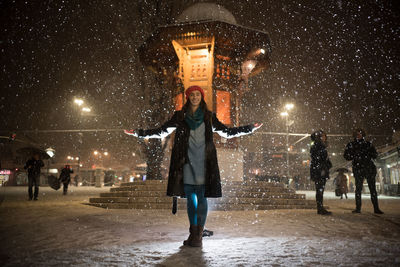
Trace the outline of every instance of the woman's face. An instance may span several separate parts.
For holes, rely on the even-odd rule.
[[[202,96],[200,92],[201,91],[194,90],[196,91],[191,92],[191,94],[189,96],[189,100],[192,106],[196,107],[199,106],[202,98]]]
[[[321,137],[322,142],[326,142],[327,138],[326,134],[324,132]]]

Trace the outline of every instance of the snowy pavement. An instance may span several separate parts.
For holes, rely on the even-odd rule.
[[[186,212],[180,209],[176,216],[165,210],[108,210],[85,205],[90,197],[97,196],[102,192],[108,192],[110,188],[72,187],[68,196],[41,186],[39,201],[27,201],[27,187],[2,187],[0,191],[0,239],[2,243],[0,250],[0,266],[188,266],[395,266],[400,266],[400,198],[379,196],[380,204],[385,215],[374,215],[368,194],[363,197],[362,214],[351,214],[354,207],[354,194],[349,194],[349,199],[340,200],[330,192],[326,193],[325,202],[332,212],[333,216],[318,216],[315,210],[279,210],[257,211],[210,211],[206,228],[214,231],[214,236],[204,238],[203,248],[188,248],[182,246],[182,241],[187,237],[188,227]],[[314,199],[314,192],[301,191],[309,198]]]

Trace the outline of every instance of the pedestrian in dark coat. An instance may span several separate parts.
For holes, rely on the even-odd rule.
[[[371,197],[371,201],[374,207],[374,212],[378,214],[384,214],[379,208],[376,187],[375,182],[376,182],[375,178],[377,173],[376,167],[372,159],[377,158],[377,152],[375,148],[371,142],[365,140],[366,135],[364,130],[359,128],[353,132],[354,141],[348,143],[345,149],[344,154],[344,158],[347,160],[352,161],[353,174],[354,174],[356,186],[355,194],[356,208],[352,213],[360,213],[362,201],[361,200],[361,194],[363,186],[364,179],[366,179],[369,187]]]
[[[348,198],[347,195],[348,192],[347,177],[344,173],[343,171],[339,171],[338,175],[335,180],[336,180],[336,188],[339,189],[340,194],[341,198],[342,200],[343,198],[343,194],[345,195],[346,199]]]
[[[74,172],[73,171],[70,165],[65,165],[65,166],[61,171],[59,180],[61,184],[62,182],[63,184],[63,194],[65,195],[67,194],[68,186],[71,180],[70,174]]]
[[[315,182],[316,195],[317,209],[317,213],[321,215],[329,215],[332,213],[328,211],[323,207],[323,195],[326,182],[329,177],[329,170],[332,166],[331,162],[329,159],[327,149],[327,138],[326,133],[321,130],[314,132],[311,136],[312,141],[314,142],[310,150],[311,159],[310,170],[310,179]]]
[[[28,188],[29,200],[38,200],[39,187],[40,183],[40,177],[41,169],[44,165],[43,161],[40,158],[39,154],[34,154],[32,158],[27,161],[23,169],[27,169],[28,175]],[[34,193],[33,195],[32,189],[34,185]]]
[[[179,196],[187,198],[187,210],[190,223],[190,234],[188,239],[184,241],[184,245],[195,246],[202,246],[202,234],[206,220],[208,207],[207,204],[207,197],[217,198],[222,196],[219,167],[218,166],[216,148],[213,141],[213,131],[226,138],[231,138],[253,133],[257,129],[263,124],[254,124],[245,126],[229,128],[220,122],[215,114],[208,110],[207,106],[204,100],[204,91],[199,86],[190,86],[185,93],[187,102],[180,111],[176,111],[170,120],[163,124],[160,128],[151,130],[125,131],[126,134],[132,135],[142,138],[163,138],[175,131],[174,143],[171,155],[167,192],[167,196]]]

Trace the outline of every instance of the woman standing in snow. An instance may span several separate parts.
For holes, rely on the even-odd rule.
[[[329,170],[332,166],[331,162],[329,159],[326,147],[327,139],[326,133],[321,130],[318,130],[311,135],[311,138],[314,143],[311,147],[310,152],[311,156],[310,173],[310,179],[315,182],[316,195],[317,209],[317,213],[321,215],[329,215],[332,213],[328,211],[323,207],[323,196],[326,180],[329,179]]]
[[[180,111],[176,111],[170,120],[163,124],[160,128],[148,130],[125,130],[125,133],[131,135],[141,138],[163,138],[170,134],[175,130],[176,131],[171,156],[167,192],[167,196],[179,196],[187,198],[187,209],[190,225],[188,239],[184,241],[184,245],[196,247],[202,246],[202,237],[208,209],[207,197],[217,198],[222,196],[219,168],[218,166],[216,150],[213,140],[213,131],[224,137],[231,138],[253,133],[256,129],[260,128],[263,124],[255,124],[238,127],[228,128],[218,120],[216,114],[209,111],[204,100],[204,91],[198,86],[191,86],[185,91],[186,103]]]

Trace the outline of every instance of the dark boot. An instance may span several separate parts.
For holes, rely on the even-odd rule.
[[[202,247],[202,239],[204,227],[202,226],[196,226],[196,230],[191,243],[189,243],[190,246],[195,247]]]
[[[357,192],[355,196],[356,204],[356,209],[351,212],[353,213],[361,213],[361,194],[357,194]]]
[[[183,242],[184,245],[186,246],[190,246],[191,243],[193,239],[194,233],[195,235],[196,227],[198,227],[194,225],[190,225],[189,232],[190,233],[188,239]]]
[[[377,214],[384,214],[379,208],[378,201],[377,197],[376,197],[372,199],[372,201],[374,208],[374,213]]]
[[[333,213],[328,211],[323,207],[320,209],[319,209],[317,213],[321,215],[330,215]]]

